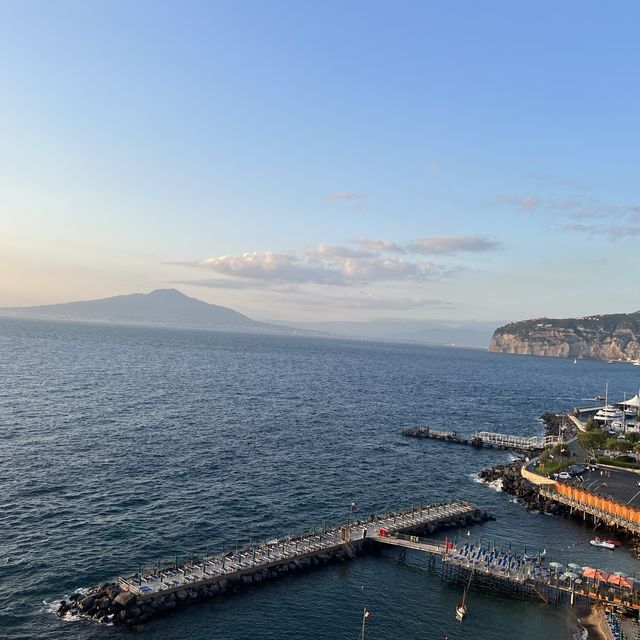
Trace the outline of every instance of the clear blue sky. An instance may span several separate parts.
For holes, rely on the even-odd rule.
[[[633,2],[310,2],[300,1],[169,2],[3,1],[0,12],[0,306],[70,301],[174,286],[191,295],[266,319],[361,319],[386,317],[502,320],[636,310],[640,239],[640,39],[640,5]]]

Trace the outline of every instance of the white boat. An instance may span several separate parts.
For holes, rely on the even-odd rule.
[[[611,423],[616,420],[621,421],[624,417],[624,413],[619,409],[611,405],[605,405],[595,414],[594,419],[597,421],[607,424]]]
[[[468,592],[473,576],[473,571],[471,571],[468,581],[463,592],[463,596],[461,601],[457,603],[456,608],[456,619],[459,621],[463,621],[467,613],[467,609],[466,600]]]
[[[589,541],[592,546],[603,548],[611,549],[615,549],[615,545],[613,543],[606,541],[602,540],[598,537],[595,538]]]

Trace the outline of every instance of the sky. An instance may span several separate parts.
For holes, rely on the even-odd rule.
[[[365,2],[344,0],[72,1],[0,0],[0,307],[48,304],[174,287],[201,299],[233,308],[259,320],[363,320],[383,318],[498,321],[640,310],[636,281],[640,268],[640,39],[640,5],[634,2],[554,1]]]

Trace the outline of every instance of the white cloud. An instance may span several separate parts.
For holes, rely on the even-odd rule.
[[[319,244],[307,251],[306,255],[312,259],[345,258],[367,258],[372,257],[376,254],[370,251],[354,249],[348,247]]]
[[[406,248],[392,241],[372,239],[365,236],[360,238],[357,243],[378,253],[395,253],[402,254],[406,253]]]
[[[442,255],[450,255],[462,252],[478,253],[497,250],[500,246],[497,241],[481,236],[466,236],[458,235],[456,236],[435,236],[420,238],[410,243],[408,247],[408,252],[431,255],[435,254]]]
[[[615,240],[630,237],[636,237],[640,235],[640,225],[604,225],[594,224],[572,223],[568,223],[562,226],[565,231],[581,233],[601,238],[605,238]]]
[[[270,252],[258,253],[246,253],[239,256],[222,256],[210,258],[201,262],[202,266],[223,276],[260,282],[287,283],[308,283],[346,286],[386,281],[421,281],[448,276],[456,272],[455,268],[439,265],[426,261],[410,261],[394,257],[365,257],[345,254],[352,253],[343,247],[327,247],[325,254],[316,252],[313,256]]]
[[[430,236],[419,238],[410,242],[405,246],[392,241],[373,239],[364,237],[357,240],[360,245],[378,253],[411,254],[436,255],[453,255],[459,253],[476,253],[494,251],[500,248],[500,243],[490,238],[479,236],[451,235],[453,236]]]

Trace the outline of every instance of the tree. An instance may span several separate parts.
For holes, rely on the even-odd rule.
[[[578,441],[581,447],[590,452],[602,448],[607,440],[608,435],[604,430],[599,429],[578,433]]]

